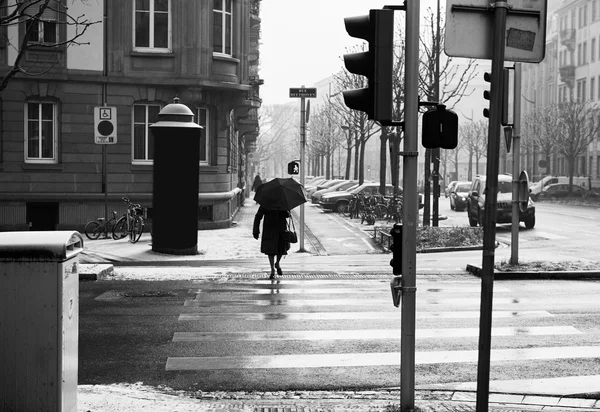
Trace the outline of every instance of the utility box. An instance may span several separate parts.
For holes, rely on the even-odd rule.
[[[73,231],[29,231],[25,232],[4,232],[0,234],[0,410],[26,412],[77,412],[78,339],[79,297],[78,255],[83,249],[83,239],[80,233]]]

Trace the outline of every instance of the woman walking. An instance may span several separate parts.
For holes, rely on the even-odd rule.
[[[260,206],[255,216],[253,228],[253,237],[258,240],[260,233],[260,223],[264,216],[263,230],[261,241],[261,252],[267,255],[269,260],[271,270],[270,279],[275,279],[275,270],[280,277],[283,273],[280,266],[281,256],[286,255],[290,247],[290,243],[284,240],[283,234],[287,227],[287,219],[290,215],[289,211],[268,210],[262,206]]]

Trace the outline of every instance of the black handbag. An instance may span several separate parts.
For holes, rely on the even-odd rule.
[[[283,237],[284,241],[291,243],[297,243],[298,241],[297,235],[295,231],[295,226],[292,218],[290,217],[289,221],[287,223],[287,227],[283,234]],[[290,220],[292,224],[292,228],[290,228]]]

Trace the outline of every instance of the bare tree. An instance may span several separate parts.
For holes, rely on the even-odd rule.
[[[90,44],[80,40],[90,26],[101,23],[101,21],[92,21],[84,15],[76,16],[69,14],[68,7],[59,0],[17,0],[13,2],[8,0],[0,0],[0,26],[5,28],[2,32],[0,41],[4,42],[6,46],[15,49],[17,53],[13,66],[4,75],[0,81],[0,92],[6,88],[10,80],[18,74],[29,76],[41,75],[51,70],[62,58],[68,47],[76,45]],[[33,48],[40,48],[51,49],[58,53],[58,58],[53,62],[37,62],[26,65],[24,61],[25,52]],[[19,40],[11,38],[6,34],[6,27],[23,25],[25,29],[23,37]],[[75,28],[74,33],[70,38],[61,39],[59,33],[67,30],[60,30],[61,26],[70,26]],[[89,0],[71,0],[85,3]]]
[[[294,116],[295,111],[293,107],[286,105],[271,105],[269,106],[262,106],[259,111],[259,128],[260,132],[256,142],[257,149],[255,153],[256,161],[264,166],[270,162],[273,168],[272,172],[274,173],[283,167],[284,159],[299,158],[299,139],[293,138],[299,134],[299,125],[295,122],[296,116]]]
[[[549,112],[555,113],[557,120],[553,121],[554,129],[549,129],[546,136],[548,142],[556,148],[557,154],[564,156],[567,162],[567,174],[569,178],[569,190],[572,191],[572,181],[576,171],[575,168],[577,158],[582,155],[585,154],[590,144],[597,136],[600,129],[600,121],[598,121],[600,114],[600,108],[589,102],[570,101],[552,105],[546,108]]]
[[[486,155],[487,141],[487,122],[480,120],[479,122],[471,121],[459,126],[459,140],[463,142],[462,146],[468,155],[468,180],[472,180],[473,174],[473,159],[475,159],[475,174],[479,174],[479,162],[481,158]]]

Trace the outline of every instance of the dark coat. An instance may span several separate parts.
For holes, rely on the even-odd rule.
[[[264,217],[263,229],[261,241],[261,252],[268,255],[286,255],[290,247],[290,243],[283,240],[282,234],[287,229],[287,219],[291,214],[287,211],[270,211],[261,206],[260,206],[254,220],[253,233],[257,238],[260,231],[260,223],[263,217]]]
[[[256,175],[251,188],[254,192],[258,187],[259,186],[263,184],[263,183],[261,179],[260,175]]]

